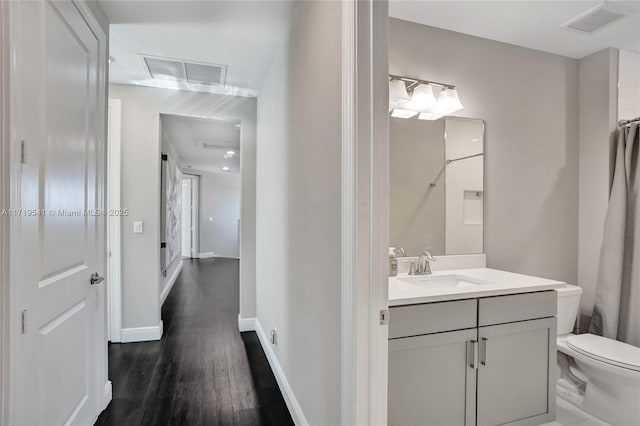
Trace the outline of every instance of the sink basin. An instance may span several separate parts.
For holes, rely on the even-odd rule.
[[[457,274],[452,274],[450,275],[421,275],[404,277],[398,279],[401,281],[416,285],[435,289],[456,288],[466,288],[489,284],[490,283],[466,276]]]

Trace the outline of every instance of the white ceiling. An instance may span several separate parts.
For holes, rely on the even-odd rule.
[[[601,1],[422,1],[390,0],[389,12],[391,17],[484,38],[574,58],[581,58],[608,47],[612,47],[640,52],[640,13],[625,17],[592,34],[584,34],[560,28],[565,23],[581,13],[602,3]],[[617,3],[640,9],[640,1],[621,1]]]
[[[271,64],[276,48],[286,34],[293,2],[261,0],[255,1],[205,1],[171,0],[122,1],[100,0],[100,5],[110,22],[110,55],[116,60],[109,67],[111,83],[130,84],[191,90],[255,97]],[[139,54],[218,64],[228,66],[226,87],[198,85],[151,79]]]
[[[238,126],[241,122],[237,120],[226,120],[208,119],[162,114],[161,121],[162,137],[168,139],[176,149],[184,170],[188,170],[223,173],[222,167],[226,166],[231,168],[230,173],[238,174],[240,167],[240,135],[241,131]],[[231,158],[225,160],[224,155],[230,149],[237,153]],[[203,142],[209,145],[215,145],[220,147],[219,149],[205,148],[201,147]]]

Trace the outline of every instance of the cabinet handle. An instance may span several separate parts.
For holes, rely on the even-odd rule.
[[[475,340],[472,340],[467,342],[467,358],[469,363],[469,367],[473,369],[477,369],[478,367],[478,358],[477,343],[479,343]]]
[[[487,358],[487,346],[488,338],[484,337],[481,338],[480,347],[480,363],[485,366],[486,366]]]

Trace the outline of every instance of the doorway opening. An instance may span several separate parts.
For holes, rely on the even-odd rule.
[[[240,172],[241,153],[240,148],[241,122],[236,119],[202,118],[171,114],[161,114],[161,150],[164,158],[175,164],[180,173],[180,227],[179,251],[181,259],[189,258],[193,259],[224,258],[239,259],[239,228],[241,191]],[[168,236],[174,230],[164,229]]]

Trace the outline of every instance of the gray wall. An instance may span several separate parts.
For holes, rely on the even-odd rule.
[[[425,249],[434,255],[445,255],[445,159],[444,120],[430,121],[411,119],[390,118],[390,210],[389,245],[395,247],[404,247],[408,256],[419,256]],[[430,182],[435,182],[436,186],[430,186]]]
[[[577,60],[393,19],[390,23],[390,73],[456,84],[465,108],[456,115],[486,120],[485,249],[489,267],[575,282],[577,278],[578,238],[578,67]]]
[[[239,236],[238,227],[240,215],[240,175],[228,173],[211,173],[201,172],[200,176],[199,209],[199,253],[213,253],[215,257],[239,258]],[[208,221],[210,216],[212,220]]]
[[[256,99],[134,86],[110,85],[110,97],[122,100],[122,207],[130,209],[130,215],[123,218],[122,227],[122,307],[124,328],[151,326],[157,326],[160,320],[159,289],[161,282],[159,250],[160,238],[160,218],[159,214],[160,196],[160,113],[208,118],[242,119],[241,147],[242,165],[242,213],[241,240],[250,242],[241,245],[240,313],[244,317],[255,317],[255,252],[253,240],[255,240],[255,167],[251,166],[255,158],[256,136]],[[144,221],[144,234],[132,234],[133,224],[137,220]]]
[[[640,115],[640,52],[636,52],[625,50],[619,50],[618,73],[619,90],[617,103],[618,107],[618,120],[626,120],[636,118]]]
[[[579,156],[580,168],[579,177],[580,181],[579,194],[579,251],[578,284],[584,289],[581,301],[581,313],[591,316],[594,305],[599,265],[599,257],[602,243],[605,219],[608,205],[613,143],[612,134],[617,124],[617,70],[618,52],[614,49],[606,49],[579,60]],[[587,327],[586,321],[582,321],[581,328]]]
[[[278,344],[272,347],[309,423],[316,425],[336,425],[340,423],[341,233],[341,2],[310,1],[297,3],[293,12],[289,38],[279,50],[261,91],[258,102],[257,223],[257,318],[267,335],[273,327],[278,328]]]

